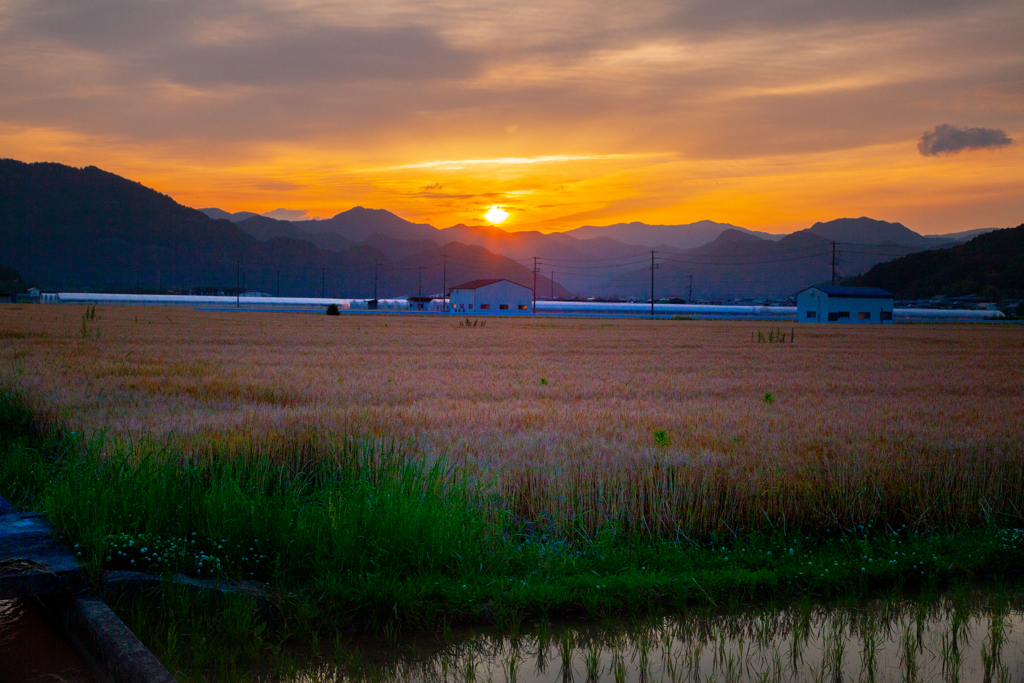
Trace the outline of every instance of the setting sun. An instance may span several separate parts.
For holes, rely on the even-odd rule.
[[[492,205],[484,216],[485,219],[492,224],[499,224],[503,222],[508,218],[510,214],[500,206],[496,205]]]

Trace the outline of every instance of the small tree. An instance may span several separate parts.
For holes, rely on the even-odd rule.
[[[332,303],[327,307],[326,311],[326,315],[333,316],[339,316],[340,312],[339,308],[336,304]]]

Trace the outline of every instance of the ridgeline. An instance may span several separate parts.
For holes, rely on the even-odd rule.
[[[939,295],[948,296],[978,295],[997,302],[1006,299],[1024,298],[1024,224],[1019,226],[982,234],[959,246],[910,254],[894,260],[876,265],[863,275],[847,280],[847,284],[878,287],[889,290],[901,299],[921,299]]]

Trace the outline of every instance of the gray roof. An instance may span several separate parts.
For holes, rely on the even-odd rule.
[[[455,286],[451,287],[451,290],[471,290],[490,285],[501,281],[504,279],[477,279]]]
[[[816,286],[805,289],[818,289],[830,297],[841,298],[884,298],[893,299],[894,295],[886,290],[876,287],[825,286]]]
[[[527,289],[531,288],[504,278],[500,278],[498,279],[478,279],[449,288],[453,291],[456,290],[473,290],[496,283],[505,281],[517,286]]]

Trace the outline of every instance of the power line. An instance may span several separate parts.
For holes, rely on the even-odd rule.
[[[543,265],[557,265],[560,271],[568,269],[571,270],[605,270],[627,268],[632,266],[639,265],[646,263],[646,256],[627,263],[604,265],[583,265],[561,264],[553,264],[543,261],[538,261]]]
[[[559,263],[597,263],[613,261],[628,260],[633,260],[637,258],[645,258],[644,254],[632,254],[632,255],[594,259],[574,259],[550,257],[538,257],[544,264],[556,265]]]
[[[693,265],[718,266],[739,266],[758,265],[789,262],[793,261],[804,260],[828,255],[829,251],[825,251],[817,253],[802,255],[789,258],[742,262],[717,262],[690,260],[676,259],[662,257],[663,261]]]

